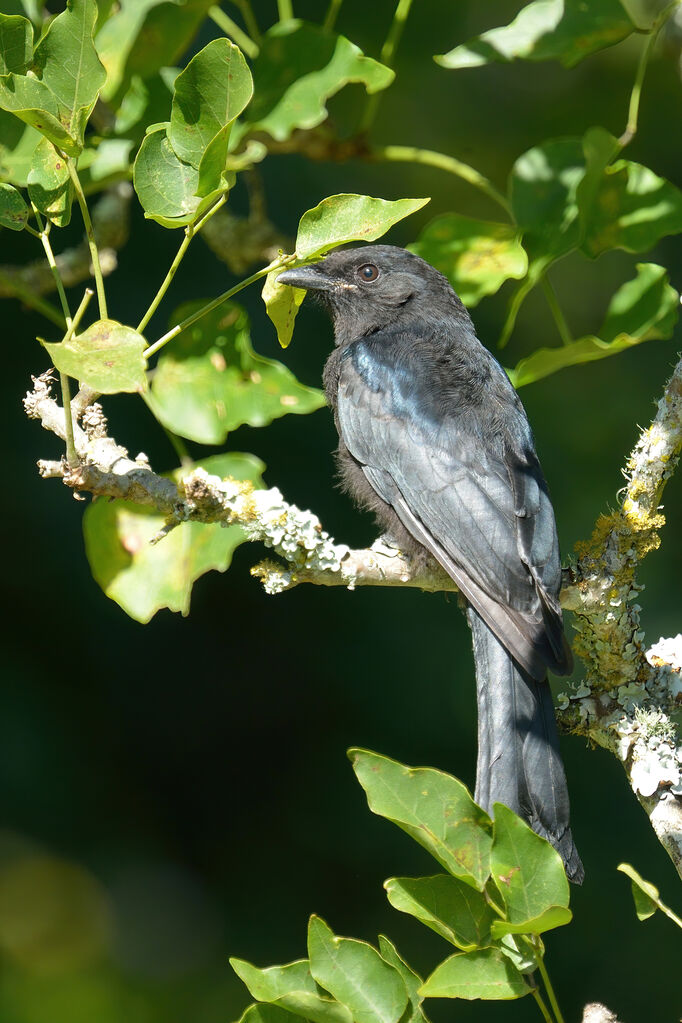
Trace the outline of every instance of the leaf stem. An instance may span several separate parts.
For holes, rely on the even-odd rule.
[[[198,310],[179,324],[176,325],[142,353],[147,359],[179,334],[201,318],[220,306],[226,301],[249,285],[265,276],[271,271],[285,267],[285,263],[277,260],[237,284]]]
[[[292,19],[294,16],[292,0],[277,0],[278,13],[279,21],[281,22]]]
[[[474,168],[448,155],[435,151],[415,147],[396,145],[371,147],[370,159],[390,161],[410,162],[435,167],[452,174],[464,180],[485,194],[508,214],[510,210],[507,199],[492,184],[487,178]]]
[[[227,37],[233,40],[247,56],[253,59],[258,56],[259,51],[259,47],[257,43],[232,20],[219,6],[215,5],[210,8],[208,12],[209,16]]]
[[[0,285],[8,292],[29,307],[34,309],[61,329],[65,328],[65,320],[61,312],[54,306],[40,296],[35,294],[21,282],[12,278],[0,269]],[[41,237],[37,231],[36,236]]]
[[[226,195],[224,195],[194,224],[188,225],[185,229],[185,236],[173,261],[163,281],[149,307],[136,328],[138,333],[142,333],[165,295],[192,240],[210,218],[226,201]]]
[[[76,466],[80,463],[75,445],[70,387],[68,375],[60,371],[60,384],[62,395],[62,400],[65,416],[65,440],[67,461],[70,466]],[[75,315],[70,322],[61,343],[69,341],[76,331],[81,320],[93,295],[93,290],[87,288]]]
[[[638,127],[639,110],[641,95],[646,69],[656,41],[660,32],[670,15],[679,5],[682,0],[672,0],[659,14],[655,20],[648,35],[639,59],[635,79],[630,98],[627,125],[619,140],[621,148],[629,144],[636,134]]]
[[[64,287],[49,239],[50,228],[51,226],[50,222],[44,224],[40,213],[36,206],[32,203],[32,207],[39,230],[39,237],[45,253],[49,267],[53,277],[59,298],[67,328],[71,325],[72,319]]]
[[[251,4],[251,0],[234,0],[242,15],[244,22],[252,40],[260,47],[261,42],[261,35]]]
[[[542,284],[546,299],[556,324],[563,345],[569,345],[573,343],[574,339],[558,301],[555,290],[548,277],[546,275],[542,277]]]
[[[329,0],[329,5],[323,24],[323,29],[330,32],[334,30],[336,22],[343,0]]]
[[[380,62],[386,66],[392,68],[395,55],[413,0],[398,0],[390,27],[380,53]],[[368,99],[360,126],[360,131],[365,134],[371,126],[376,116],[383,92],[377,92],[367,98]]]
[[[108,317],[103,278],[94,231],[82,186],[73,159],[68,157],[64,157],[82,215],[89,247],[96,285],[100,319],[107,319]]]
[[[547,992],[548,998],[556,1019],[557,1023],[564,1023],[564,1019],[559,1007],[547,970],[544,963],[543,957],[538,956],[538,968]]]
[[[537,988],[532,990],[533,996],[538,1005],[546,1023],[554,1023],[548,1009],[540,992]]]

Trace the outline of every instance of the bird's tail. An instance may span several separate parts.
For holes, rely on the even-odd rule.
[[[562,857],[569,880],[579,884],[584,880],[584,869],[573,840],[569,824],[569,799],[564,769],[559,750],[558,737],[550,688],[546,678],[538,681],[522,670],[474,609],[469,605],[467,613],[472,632],[477,683],[478,715],[478,754],[475,799],[485,810],[490,810],[495,802],[503,803],[526,820],[535,831],[550,842]]]

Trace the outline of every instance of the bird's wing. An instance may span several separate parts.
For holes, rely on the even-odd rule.
[[[517,661],[536,678],[543,678],[548,666],[559,672],[566,669],[566,650],[557,596],[560,583],[560,565],[554,517],[525,417],[513,400],[506,414],[520,414],[519,430],[527,434],[528,444],[518,443],[515,451],[486,439],[486,424],[469,413],[465,427],[445,407],[435,415],[418,382],[411,388],[408,375],[379,360],[372,363],[371,372],[351,357],[341,363],[336,410],[343,441],[378,495],[392,507],[408,531],[436,558]]]

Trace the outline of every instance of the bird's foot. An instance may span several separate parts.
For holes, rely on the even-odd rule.
[[[387,557],[399,557],[403,554],[396,540],[390,534],[386,533],[379,536],[372,544],[370,549],[375,552],[383,555]]]

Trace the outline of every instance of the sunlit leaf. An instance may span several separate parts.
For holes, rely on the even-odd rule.
[[[481,891],[490,873],[491,823],[487,814],[475,804],[465,786],[452,776],[430,768],[409,768],[393,760],[368,751],[352,749],[348,753],[359,781],[366,793],[371,810],[395,823],[428,851],[450,873]]]
[[[153,382],[151,396],[155,415],[169,428],[180,435],[202,443],[216,444],[224,442],[228,433],[241,425],[262,426],[288,413],[306,414],[322,406],[325,400],[321,391],[301,385],[288,368],[276,361],[267,359],[255,353],[251,345],[248,317],[244,310],[232,303],[225,303],[176,337],[160,356]],[[180,307],[171,319],[180,323],[205,303],[195,302]]]
[[[637,264],[637,277],[619,288],[611,300],[605,319],[598,336],[586,336],[566,346],[539,349],[518,363],[516,367],[508,372],[512,381],[517,388],[533,382],[569,366],[598,360],[614,355],[644,341],[671,338],[678,317],[679,307],[679,295],[669,284],[666,270],[654,264]]]
[[[145,136],[135,161],[133,180],[135,189],[146,216],[169,228],[183,227],[197,219],[219,196],[226,189],[222,187],[200,199],[196,193],[199,186],[199,171],[191,165],[180,160],[174,152],[166,133],[166,125],[162,124]]]
[[[0,108],[8,111],[36,129],[44,136],[57,145],[68,155],[77,155],[83,146],[71,135],[60,120],[60,109],[57,99],[46,85],[37,78],[14,74],[0,76]]]
[[[0,75],[11,73],[24,75],[32,62],[33,50],[33,29],[30,21],[21,16],[4,14],[0,14]]]
[[[0,109],[0,179],[20,187],[26,186],[34,151],[42,136],[33,128],[5,110]]]
[[[409,248],[445,275],[464,304],[473,307],[486,295],[494,294],[508,278],[523,278],[528,268],[528,259],[520,240],[520,232],[512,225],[476,220],[453,213],[448,213],[432,221]]]
[[[57,369],[83,383],[100,393],[140,392],[146,389],[146,361],[142,354],[147,345],[145,339],[131,328],[112,320],[107,319],[95,322],[82,333],[69,341],[58,343],[45,343],[44,345]]]
[[[423,997],[418,993],[423,982],[420,976],[404,961],[391,941],[383,935],[379,935],[379,947],[382,958],[397,970],[402,978],[406,988],[409,1002],[408,1008],[401,1019],[401,1023],[428,1023],[428,1019],[422,1009]]]
[[[321,994],[311,974],[309,960],[303,960],[282,966],[275,966],[264,969],[260,969],[245,961],[232,958],[230,964],[247,987],[252,996],[260,1001],[274,1003],[314,1023],[353,1023],[353,1018],[348,1008],[331,998]]]
[[[502,897],[507,919],[512,924],[522,924],[530,929],[531,923],[557,907],[567,909],[569,902],[568,882],[560,856],[547,841],[539,836],[519,817],[503,804],[494,803],[493,841],[491,853],[491,876]],[[559,913],[545,919],[543,929],[569,921]]]
[[[355,1023],[398,1023],[408,1003],[408,995],[400,973],[386,962],[372,946],[362,941],[335,936],[321,917],[311,916],[308,932],[308,948],[311,972],[315,980],[349,1010]]]
[[[654,914],[657,909],[661,911],[680,927],[682,927],[682,920],[661,900],[658,888],[650,882],[646,881],[630,864],[622,863],[616,868],[630,878],[633,899],[637,916],[640,921],[646,920]]]
[[[253,93],[251,73],[239,48],[224,37],[212,41],[195,55],[183,72],[176,79],[168,137],[174,151],[179,158],[199,170],[198,193],[204,196],[219,186],[227,157],[230,125],[247,105]]]
[[[84,518],[84,535],[87,556],[95,579],[107,595],[135,620],[146,623],[162,608],[188,615],[193,584],[202,575],[211,570],[224,571],[229,567],[234,549],[246,539],[240,526],[183,522],[156,544],[149,543],[164,526],[164,518],[154,511],[130,502],[98,500],[87,508]],[[260,488],[263,464],[252,455],[229,453],[205,459],[197,464],[213,475],[249,481]],[[178,481],[187,470],[178,470],[173,476]],[[281,1018],[276,1015],[262,1017],[268,1021]]]
[[[59,117],[70,135],[82,148],[85,126],[106,77],[106,72],[98,57],[93,40],[93,30],[98,14],[96,0],[68,0],[67,9],[51,21],[35,49],[34,65],[43,83],[57,99]]]
[[[294,19],[277,24],[265,34],[259,56],[254,63],[255,97],[249,112],[250,128],[267,132],[278,141],[286,140],[295,128],[310,129],[321,123],[327,117],[326,106],[327,100],[350,82],[362,82],[369,94],[379,91],[390,85],[395,76],[392,70],[376,61],[363,55],[360,49],[344,37],[327,32],[317,26]]]
[[[271,1003],[257,1003],[248,1007],[239,1019],[238,1023],[299,1023],[298,1017],[294,1014],[282,1008]]]
[[[456,878],[449,875],[436,875],[431,877],[413,878],[390,878],[384,885],[390,903],[398,910],[414,916],[448,941],[466,951],[490,943],[490,929],[493,913],[483,893]]]
[[[0,183],[0,227],[4,227],[14,231],[21,231],[26,225],[28,219],[29,209],[21,194],[11,184]]]
[[[65,159],[56,150],[53,144],[46,138],[42,138],[34,151],[27,180],[28,192],[31,200],[38,209],[42,213],[58,227],[64,227],[70,222],[73,197],[73,187]]]
[[[450,957],[440,964],[422,986],[421,993],[426,997],[498,1000],[512,999],[524,996],[531,991],[531,987],[509,959],[499,949],[490,947],[466,953],[460,952]]]
[[[632,252],[647,252],[664,236],[682,232],[682,191],[643,165],[624,160],[619,160],[606,168],[596,189],[586,219],[582,250],[593,258],[610,249],[620,248]]]
[[[580,243],[580,226],[578,218],[577,191],[585,172],[585,161],[581,140],[568,138],[549,141],[526,152],[515,163],[510,174],[510,198],[515,221],[524,234],[524,244],[533,257],[551,261],[573,249]]]
[[[276,328],[278,340],[282,348],[286,348],[290,343],[293,333],[295,317],[306,294],[305,290],[278,283],[276,278],[282,272],[281,268],[267,275],[262,291],[262,296],[268,316]]]
[[[404,199],[392,201],[354,194],[339,194],[324,199],[314,208],[307,211],[300,219],[296,243],[296,255],[303,260],[322,255],[331,249],[351,241],[373,241],[385,234],[393,225],[423,207],[430,199]]]
[[[479,66],[495,61],[507,62],[516,59],[541,61],[555,59],[567,67],[572,67],[591,53],[615,44],[629,35],[635,28],[619,0],[593,0],[589,3],[579,0],[536,0],[525,5],[510,24],[489,30],[435,59],[445,67],[456,69]]]

